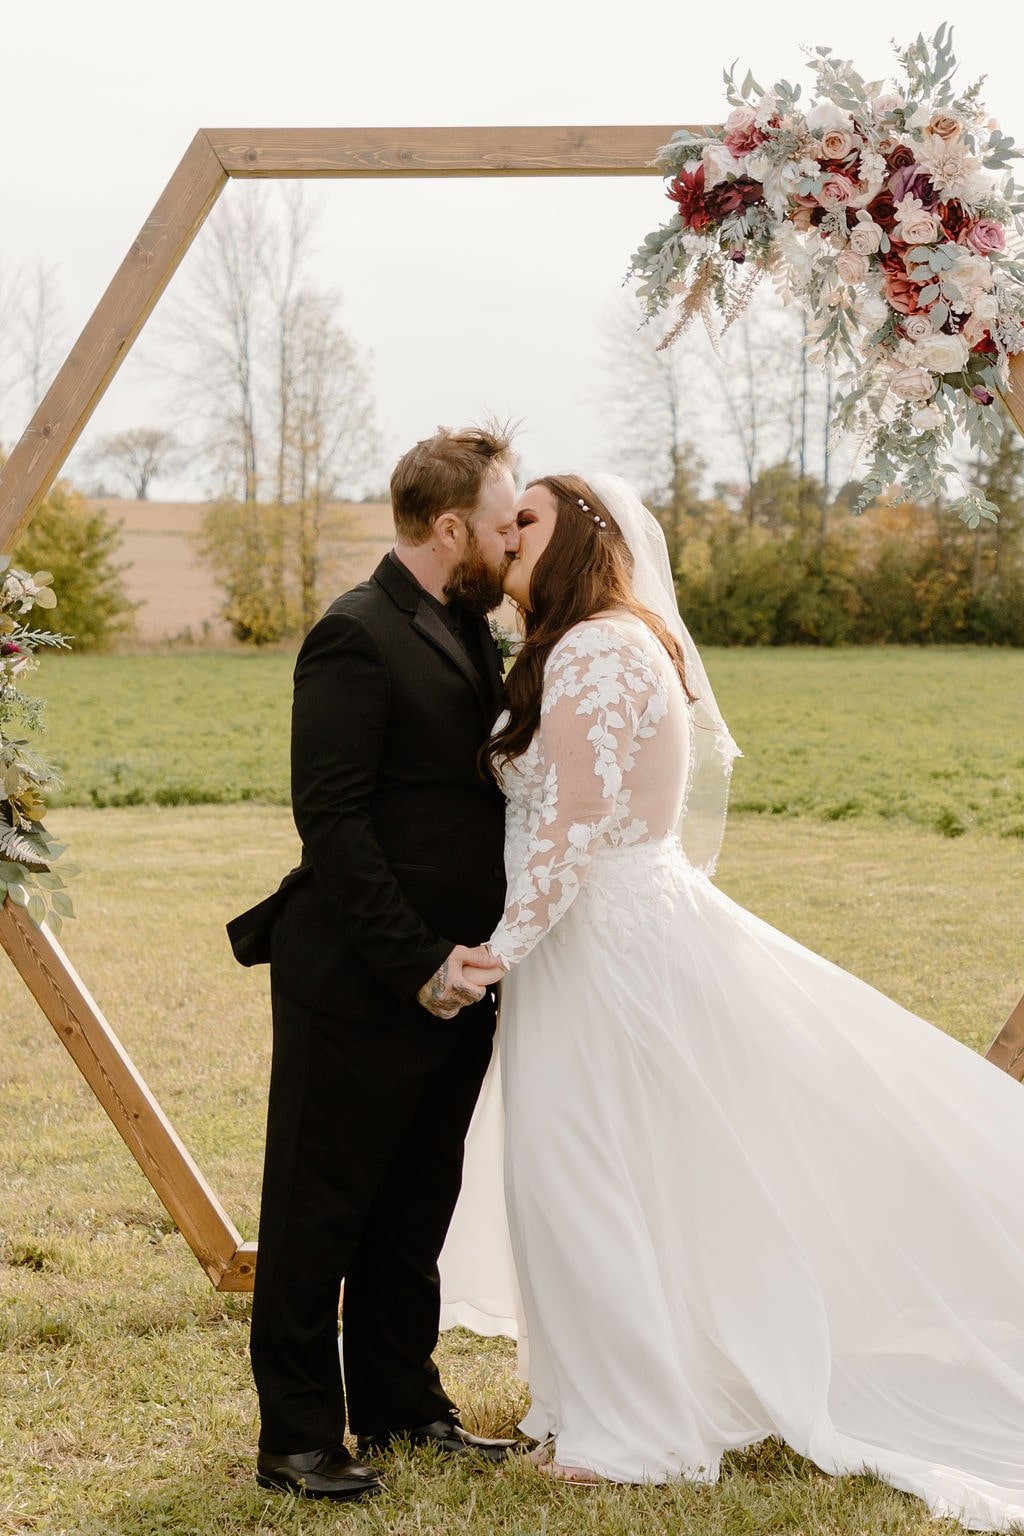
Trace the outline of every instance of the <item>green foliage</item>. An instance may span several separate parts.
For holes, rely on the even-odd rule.
[[[31,571],[42,567],[53,573],[53,583],[59,595],[59,628],[71,637],[77,652],[105,649],[133,633],[135,605],[128,598],[122,575],[124,567],[117,564],[119,526],[102,510],[90,511],[84,499],[65,482],[57,482],[29,525],[14,553],[14,563]]]
[[[819,483],[785,462],[767,467],[741,496],[689,504],[675,572],[680,605],[699,643],[728,645],[968,643],[1024,646],[1024,442],[1008,432],[978,470],[980,487],[1004,507],[999,522],[968,528],[949,519],[945,509],[932,505],[887,505],[854,520],[848,510],[861,500],[855,481],[830,497]]]
[[[33,627],[27,616],[35,609],[46,611],[58,606],[49,570],[27,572],[11,565],[9,556],[0,556],[0,907],[7,901],[23,909],[37,926],[47,921],[59,934],[63,917],[73,915],[73,906],[65,891],[65,876],[75,871],[65,864],[61,874],[52,867],[66,849],[47,833],[43,825],[49,794],[59,787],[59,776],[36,750],[24,733],[41,729],[43,700],[24,691],[25,680],[39,665],[35,652],[41,648],[60,649],[67,645],[63,636]]]
[[[214,1292],[11,965],[0,966],[4,1067],[0,1085],[0,1184],[4,1191],[0,1269],[0,1530],[53,1536],[523,1536],[748,1536],[762,1532],[831,1536],[857,1532],[902,1536],[962,1536],[959,1526],[931,1521],[922,1504],[867,1477],[831,1479],[775,1442],[727,1456],[719,1485],[578,1490],[550,1488],[526,1466],[487,1468],[417,1452],[388,1459],[386,1494],[344,1510],[265,1495],[253,1480],[257,1411],[247,1353],[250,1298]],[[289,812],[252,806],[234,809],[68,812],[65,821],[83,860],[73,958],[243,1236],[255,1238],[271,1034],[265,976],[235,966],[224,941],[223,919],[270,890],[296,853]],[[735,900],[976,1047],[984,1048],[1020,992],[1019,846],[974,837],[951,842],[913,830],[772,822],[746,817],[728,832],[719,883]],[[442,1336],[438,1366],[470,1429],[500,1434],[524,1406],[510,1344],[457,1331]],[[785,660],[732,652],[730,663]]]
[[[935,829],[945,807],[972,829],[1013,837],[1024,836],[1024,758],[1020,730],[1020,700],[1024,695],[1024,651],[971,648],[801,648],[709,650],[707,665],[719,699],[746,757],[735,767],[734,810],[821,820],[854,819],[896,821]],[[45,672],[51,753],[64,769],[61,804],[109,806],[227,804],[250,801],[287,805],[292,656],[260,653],[72,657]]]
[[[198,547],[226,593],[222,611],[235,639],[259,647],[304,634],[319,615],[322,594],[337,569],[339,556],[357,528],[357,520],[345,509],[309,501],[288,504],[222,501],[207,509],[197,539]]]

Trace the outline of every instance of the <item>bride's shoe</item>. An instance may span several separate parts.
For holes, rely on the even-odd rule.
[[[538,1472],[548,1479],[578,1486],[596,1487],[610,1481],[588,1468],[565,1465],[552,1458],[536,1464]]]

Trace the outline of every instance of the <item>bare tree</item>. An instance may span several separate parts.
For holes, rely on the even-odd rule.
[[[379,452],[368,368],[338,321],[338,295],[316,286],[311,275],[314,223],[298,186],[269,198],[262,189],[242,207],[214,213],[212,240],[200,250],[194,290],[179,311],[175,331],[187,344],[189,389],[209,407],[205,451],[220,479],[223,502],[261,508],[260,514],[234,525],[245,546],[237,554],[247,582],[260,582],[259,600],[249,607],[236,595],[236,602],[258,618],[264,639],[313,622],[336,547],[352,530],[335,506],[347,487],[373,473]],[[231,538],[218,538],[216,560],[222,564]],[[247,617],[246,632],[256,633]]]
[[[617,462],[659,512],[674,567],[679,562],[686,517],[696,501],[703,464],[693,444],[702,424],[693,403],[698,396],[693,383],[693,359],[686,350],[675,347],[658,350],[666,327],[657,323],[638,328],[635,307],[629,304],[613,312],[605,324],[603,345],[604,385],[602,390],[604,411],[611,424]]]
[[[173,433],[160,428],[137,428],[106,436],[97,445],[89,457],[94,465],[106,465],[127,484],[134,495],[141,500],[147,499],[150,485],[153,480],[174,467],[180,451],[177,439]]]
[[[63,305],[60,295],[56,268],[46,266],[38,259],[19,284],[17,308],[16,343],[29,399],[30,410],[34,411],[59,363],[64,352],[65,325]]]

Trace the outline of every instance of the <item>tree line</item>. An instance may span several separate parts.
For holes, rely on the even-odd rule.
[[[769,297],[713,349],[695,332],[668,350],[628,305],[608,320],[595,395],[614,466],[633,478],[663,521],[683,612],[699,640],[722,645],[958,642],[1024,645],[1024,444],[1010,428],[990,462],[970,466],[988,496],[1003,509],[998,523],[969,532],[943,505],[913,506],[897,501],[852,518],[857,492],[855,445],[834,443],[829,430],[834,378],[807,357],[803,320]],[[154,481],[185,465],[206,475],[213,493],[197,540],[224,593],[223,612],[237,641],[260,646],[304,634],[344,578],[343,561],[361,535],[344,497],[380,474],[380,440],[369,363],[342,324],[339,294],[313,280],[316,225],[298,186],[254,186],[214,210],[159,338],[172,405],[168,424],[113,433],[95,443],[83,465],[145,500]],[[76,634],[78,649],[110,644],[131,632],[133,611],[117,561],[117,526],[62,481],[32,523],[16,559],[55,572],[62,626]],[[9,338],[0,401],[41,395],[63,349],[62,310],[53,269],[38,267],[0,280],[0,334]]]

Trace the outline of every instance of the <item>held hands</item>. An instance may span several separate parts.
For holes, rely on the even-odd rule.
[[[497,967],[486,945],[471,948],[457,944],[448,957],[417,993],[418,1002],[428,1011],[441,1019],[452,1019],[463,1006],[480,1001],[484,995],[491,975]],[[494,980],[504,973],[498,967]],[[472,968],[472,975],[468,974],[468,968]]]

